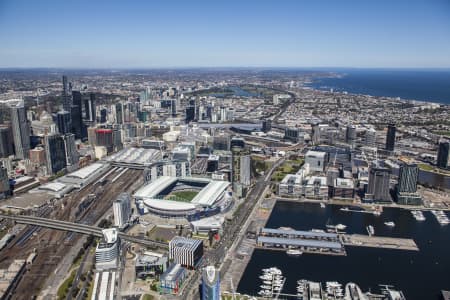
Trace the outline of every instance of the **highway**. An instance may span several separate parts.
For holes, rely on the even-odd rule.
[[[93,235],[99,237],[103,237],[102,228],[97,227],[83,224],[51,219],[44,218],[31,216],[15,215],[10,215],[0,214],[0,218],[4,218],[13,220],[18,223],[44,227],[59,230],[74,232],[89,235]],[[166,243],[137,237],[129,235],[119,232],[118,235],[121,239],[134,243],[143,244],[141,245],[152,247],[162,247],[167,248],[168,244]]]

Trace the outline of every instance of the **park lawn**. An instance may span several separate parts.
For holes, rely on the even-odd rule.
[[[430,165],[426,164],[418,164],[418,165],[421,170],[428,171],[433,171],[434,167]]]
[[[76,274],[77,270],[78,269],[74,269],[71,273],[69,277],[64,281],[58,289],[57,293],[58,299],[65,299],[66,297],[66,291],[68,291],[70,285],[72,284]]]

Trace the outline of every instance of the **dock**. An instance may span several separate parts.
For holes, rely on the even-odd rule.
[[[370,247],[377,248],[394,249],[403,250],[420,251],[417,245],[413,239],[401,238],[384,237],[376,236],[371,236],[356,234],[342,234],[341,237],[342,242],[345,246],[349,246]]]

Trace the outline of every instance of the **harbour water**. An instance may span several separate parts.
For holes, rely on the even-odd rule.
[[[345,224],[347,233],[367,234],[366,227],[370,225],[374,226],[376,236],[402,237],[414,239],[421,251],[410,251],[346,246],[347,256],[335,256],[304,253],[299,257],[288,256],[285,252],[256,249],[246,269],[238,286],[238,292],[255,295],[259,289],[257,277],[263,268],[275,266],[281,269],[286,279],[283,293],[296,294],[296,280],[303,279],[321,282],[330,281],[337,281],[343,283],[354,282],[360,286],[363,291],[379,292],[379,284],[386,284],[393,285],[398,289],[403,291],[407,299],[439,299],[440,290],[450,290],[450,225],[441,226],[430,212],[424,212],[427,221],[420,222],[416,221],[409,211],[395,208],[385,208],[381,216],[375,216],[371,214],[340,211],[341,206],[329,205],[324,208],[314,203],[298,203],[279,201],[275,206],[266,227],[270,228],[289,227],[299,230],[326,229],[326,224]],[[384,222],[394,221],[395,227],[386,226]]]
[[[342,76],[327,78],[319,78],[310,85],[314,88],[327,91],[331,89],[335,91],[376,96],[397,97],[404,99],[450,104],[450,74],[450,70],[446,69],[438,70],[413,69],[409,70],[401,69],[338,69],[334,70],[330,70]]]

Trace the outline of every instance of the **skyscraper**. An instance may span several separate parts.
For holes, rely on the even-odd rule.
[[[96,121],[96,112],[95,95],[94,93],[90,93],[88,96],[84,97],[85,118],[86,119],[86,121],[93,123]]]
[[[86,137],[85,130],[82,118],[82,96],[80,92],[78,91],[73,91],[72,94],[73,104],[71,108],[71,118],[72,124],[71,122],[72,127],[71,132],[75,134],[76,139],[81,139]]]
[[[394,151],[395,145],[396,127],[396,125],[394,124],[389,124],[388,127],[386,139],[386,145],[385,149],[389,151]]]
[[[79,156],[76,148],[75,139],[75,135],[71,133],[70,133],[63,135],[65,148],[66,162],[67,166],[75,166],[78,164]]]
[[[44,139],[45,149],[46,153],[47,169],[48,174],[54,174],[66,167],[66,156],[65,145],[64,140],[62,136],[57,134],[52,135],[46,135]]]
[[[188,123],[194,120],[195,118],[195,107],[193,106],[189,106],[185,108],[185,122]]]
[[[417,191],[417,183],[419,171],[418,165],[414,164],[405,164],[400,167],[398,180],[397,191],[397,199],[399,204],[410,205],[417,205],[421,204],[421,198]]]
[[[121,193],[113,203],[114,223],[114,225],[118,227],[119,228],[123,228],[129,220],[129,219],[131,215],[131,203],[130,205],[131,200],[130,195],[127,193]]]
[[[355,142],[356,138],[356,127],[353,125],[348,125],[346,129],[346,142],[349,144],[353,144]]]
[[[439,142],[438,152],[437,159],[437,166],[440,168],[447,168],[449,167],[450,153],[450,142],[442,140],[442,141]]]
[[[71,131],[71,117],[69,112],[67,111],[59,111],[57,114],[57,125],[59,133],[64,135],[64,134],[72,132]]]
[[[117,103],[115,104],[116,116],[116,123],[119,124],[123,124],[124,122],[124,111],[122,103]]]
[[[0,125],[0,158],[3,157],[7,157],[14,154],[13,142],[12,135],[11,127],[8,125]]]
[[[369,175],[369,179],[367,192],[364,198],[369,201],[384,202],[391,202],[391,199],[389,191],[390,189],[390,170],[388,169],[374,165],[370,167]]]
[[[203,269],[202,276],[202,288],[201,299],[204,300],[220,300],[220,272],[213,266],[208,266]]]
[[[62,78],[63,82],[62,102],[63,109],[68,112],[70,113],[72,105],[72,96],[71,85],[68,81],[67,76],[64,75]]]
[[[15,152],[15,156],[20,159],[24,159],[29,157],[30,143],[30,131],[29,124],[26,118],[26,113],[23,101],[20,101],[16,104],[11,106],[10,110],[11,114],[12,130]]]

